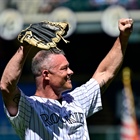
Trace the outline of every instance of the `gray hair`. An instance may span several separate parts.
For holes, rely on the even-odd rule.
[[[47,50],[41,50],[33,57],[31,67],[32,72],[35,77],[38,76],[40,76],[43,69],[49,69],[50,66],[49,63],[50,65],[49,60],[49,56],[53,54],[61,54],[65,55],[64,51],[56,48],[51,48]]]

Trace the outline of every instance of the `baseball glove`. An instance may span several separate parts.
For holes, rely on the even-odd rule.
[[[66,40],[62,37],[66,35],[69,28],[69,24],[66,22],[53,22],[47,21],[43,21],[41,22],[32,24],[24,30],[21,31],[18,36],[18,39],[20,43],[27,43],[33,46],[35,46],[42,49],[48,49],[52,47],[56,47],[58,50],[57,46],[57,43],[60,42],[61,39],[66,43],[70,42]]]

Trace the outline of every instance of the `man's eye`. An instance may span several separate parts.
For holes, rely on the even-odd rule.
[[[66,70],[69,68],[67,67],[65,67],[62,69]]]

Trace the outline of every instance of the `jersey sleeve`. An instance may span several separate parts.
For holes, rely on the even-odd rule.
[[[92,78],[84,84],[79,87],[75,88],[70,94],[74,97],[74,100],[78,101],[80,104],[82,108],[85,113],[86,117],[88,117],[95,113],[96,112],[102,109],[101,93],[99,84],[98,83],[95,79]]]
[[[29,99],[21,90],[21,95],[18,107],[18,113],[14,116],[10,116],[10,115],[6,107],[5,106],[4,104],[4,109],[6,114],[12,125],[18,135],[22,137],[23,136],[24,138],[25,132],[24,134],[24,130],[28,127],[30,119],[31,113],[31,108],[29,100]],[[22,129],[23,131],[21,131]]]

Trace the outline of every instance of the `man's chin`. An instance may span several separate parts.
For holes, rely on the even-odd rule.
[[[70,86],[66,88],[65,91],[70,91],[72,88],[72,86]]]

